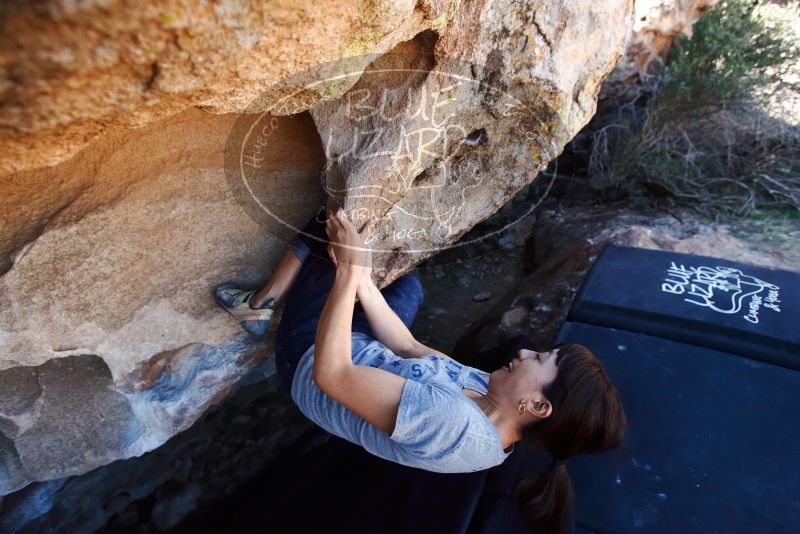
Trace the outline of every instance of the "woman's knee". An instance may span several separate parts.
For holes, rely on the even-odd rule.
[[[420,275],[415,271],[411,271],[402,277],[403,281],[406,286],[408,291],[416,296],[421,300],[424,298],[424,287]]]
[[[404,295],[406,298],[410,295],[424,295],[424,289],[419,276],[413,276],[412,274],[408,273],[396,279],[382,290],[385,296],[396,293]]]
[[[391,284],[385,288],[383,292],[386,300],[390,307],[406,322],[412,321],[424,299],[424,291],[421,279],[417,276],[412,276],[407,274],[397,279]]]

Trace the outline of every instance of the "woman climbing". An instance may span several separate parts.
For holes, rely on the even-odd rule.
[[[246,291],[226,283],[215,290],[217,302],[240,320],[243,328],[255,336],[264,336],[276,306],[285,306],[276,339],[276,362],[281,381],[303,413],[327,431],[349,441],[384,459],[436,472],[453,473],[484,470],[504,462],[520,439],[547,450],[553,458],[548,468],[520,484],[517,494],[525,520],[542,532],[561,532],[571,523],[573,495],[564,461],[577,454],[608,450],[621,443],[626,423],[619,396],[597,358],[582,345],[566,344],[544,353],[517,345],[503,359],[505,364],[491,374],[465,365],[415,340],[409,329],[424,297],[419,276],[407,273],[379,291],[371,279],[371,255],[363,243],[376,224],[370,219],[359,232],[340,208],[327,216],[324,207],[303,227],[267,285],[259,291]]]

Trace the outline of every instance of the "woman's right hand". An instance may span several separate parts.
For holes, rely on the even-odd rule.
[[[347,267],[359,269],[369,277],[371,272],[371,252],[364,239],[373,231],[376,221],[374,217],[366,222],[360,233],[352,224],[343,210],[339,208],[329,216],[326,222],[326,229],[329,240],[328,251],[331,258],[337,268]],[[359,280],[363,280],[363,275]]]

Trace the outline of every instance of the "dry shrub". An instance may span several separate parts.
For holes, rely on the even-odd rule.
[[[593,182],[597,187],[624,189],[638,202],[651,205],[665,199],[701,209],[743,215],[757,208],[800,209],[800,127],[796,116],[770,114],[770,104],[786,103],[797,97],[800,50],[790,24],[798,14],[796,2],[776,12],[774,5],[769,7],[769,18],[751,2],[733,0],[720,3],[697,22],[692,39],[679,42],[666,67],[653,74],[644,76],[636,92],[606,117],[594,132],[589,167]]]

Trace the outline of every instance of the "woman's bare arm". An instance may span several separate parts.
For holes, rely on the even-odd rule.
[[[406,379],[382,369],[353,364],[352,358],[351,327],[355,297],[359,278],[361,277],[363,261],[353,247],[363,246],[363,241],[346,216],[340,213],[337,220],[329,220],[327,231],[334,248],[334,257],[338,259],[335,279],[319,321],[316,334],[312,379],[321,390],[376,427],[389,434],[393,432]]]
[[[451,357],[437,350],[431,348],[419,342],[388,304],[380,291],[369,276],[360,278],[357,292],[358,298],[365,312],[371,329],[378,340],[397,355],[405,358],[420,357],[433,354],[446,358]]]
[[[339,267],[336,271],[335,279],[327,300],[323,308],[318,325],[315,338],[315,355],[312,371],[312,377],[320,384],[328,381],[327,377],[334,376],[353,365],[351,353],[351,326],[356,286],[359,273],[347,268]]]
[[[406,358],[421,357],[431,355],[436,355],[446,359],[451,359],[455,361],[455,359],[442,352],[425,345],[417,340],[413,339],[411,346],[404,350],[402,356]]]
[[[368,275],[360,279],[357,289],[358,298],[368,320],[370,327],[376,338],[394,353],[400,355],[413,345],[414,338],[409,330],[388,304],[380,291]]]

